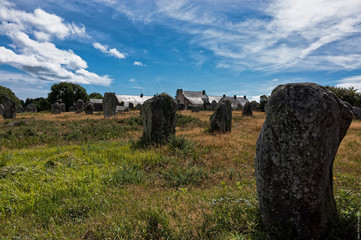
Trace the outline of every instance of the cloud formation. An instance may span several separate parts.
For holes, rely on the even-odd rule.
[[[54,39],[62,40],[72,37],[87,37],[84,26],[79,26],[73,23],[64,23],[64,20],[58,16],[48,13],[41,9],[35,9],[32,13],[18,10],[14,8],[14,4],[7,2],[9,1],[0,0],[0,35],[7,36],[12,42],[7,46],[0,46],[0,64],[9,65],[25,72],[29,74],[33,77],[44,81],[55,82],[68,81],[81,84],[92,84],[108,86],[112,80],[108,75],[100,76],[95,73],[87,71],[87,63],[81,57],[77,55],[71,50],[63,50],[56,47],[51,41]]]
[[[125,1],[113,1],[103,3],[111,6],[134,22],[141,21],[145,23],[152,22],[163,25],[192,36],[191,44],[211,51],[216,57],[215,63],[217,67],[234,69],[238,71],[248,70],[258,70],[268,72],[292,71],[343,70],[354,70],[360,68],[361,64],[361,47],[353,47],[348,43],[361,41],[361,0],[340,1],[336,0],[291,0],[258,1],[239,0],[213,1],[171,0],[147,1],[143,0]]]
[[[133,65],[136,66],[145,66],[142,62],[138,61],[134,61]]]
[[[122,59],[126,58],[126,54],[120,52],[116,49],[115,48],[109,49],[109,48],[107,45],[103,45],[97,42],[93,43],[93,45],[94,49],[97,49],[103,53],[117,58]]]
[[[348,88],[353,87],[359,91],[357,92],[361,92],[361,75],[357,75],[359,76],[354,76],[345,78],[338,81],[339,83],[335,86],[339,87]]]

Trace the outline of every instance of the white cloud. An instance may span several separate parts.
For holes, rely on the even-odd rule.
[[[132,78],[128,80],[130,81],[128,82],[132,82],[133,83],[137,81],[133,78]]]
[[[145,66],[142,62],[138,61],[134,61],[133,65],[136,66]]]
[[[359,91],[357,92],[361,92],[361,75],[357,75],[359,76],[353,76],[342,79],[338,81],[340,83],[335,86],[339,87],[348,88],[353,87]]]
[[[95,73],[92,73],[86,70],[88,64],[81,57],[77,55],[71,50],[62,50],[56,47],[51,41],[54,37],[62,40],[69,37],[87,37],[84,26],[79,26],[73,23],[64,23],[63,19],[56,15],[48,13],[41,9],[37,9],[32,13],[21,11],[14,9],[13,5],[6,1],[1,1],[0,10],[0,35],[6,35],[11,41],[8,47],[0,45],[0,64],[9,65],[25,72],[35,78],[49,82],[69,81],[74,83],[89,84],[109,85],[112,80],[108,75],[100,76]]]
[[[235,0],[219,1],[165,0],[151,1],[135,0],[109,4],[133,21],[153,22],[165,25],[178,31],[193,36],[191,43],[198,46],[211,51],[216,55],[216,67],[232,68],[241,71],[247,69],[276,72],[286,70],[290,71],[301,70],[328,70],[341,69],[354,70],[360,68],[361,60],[351,61],[355,59],[351,55],[361,55],[360,47],[352,48],[349,43],[351,38],[358,38],[361,33],[361,0],[350,0],[346,1],[332,0],[292,0],[256,1]],[[242,13],[247,13],[251,10],[251,17]],[[342,46],[336,50],[333,45]],[[239,18],[232,18],[239,15]]]
[[[115,48],[109,49],[110,48],[106,45],[103,45],[97,42],[95,42],[94,44],[93,42],[93,47],[97,49],[103,53],[120,59],[124,59],[126,56],[125,54],[120,52],[116,49]]]

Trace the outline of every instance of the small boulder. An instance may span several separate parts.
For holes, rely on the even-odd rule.
[[[16,105],[15,101],[14,101],[10,98],[6,96],[4,96],[3,101],[4,110],[3,117],[5,119],[9,119],[16,118]]]
[[[252,116],[253,114],[250,102],[247,102],[244,106],[242,110],[242,116]]]
[[[65,103],[60,103],[61,111],[62,112],[66,112],[66,107]]]
[[[93,114],[94,110],[94,107],[92,103],[90,102],[86,104],[85,109],[85,113],[88,114]]]
[[[59,103],[57,102],[56,102],[52,104],[51,107],[51,114],[61,114],[61,107]]]
[[[76,110],[75,106],[70,106],[69,108],[69,112],[75,112]]]
[[[37,110],[36,106],[32,103],[28,104],[25,108],[25,111],[31,113],[36,113],[37,111]]]
[[[115,116],[116,114],[116,109],[118,104],[118,100],[115,94],[116,93],[107,92],[104,94],[103,103],[103,109],[104,117],[108,117]]]
[[[345,135],[352,120],[352,113],[349,107],[335,95],[324,87],[311,83],[296,83],[294,84],[281,85],[274,89],[268,103],[266,114],[266,119],[261,130],[257,143],[255,162],[255,172],[258,197],[262,220],[265,225],[269,227],[284,225],[293,228],[297,239],[325,239],[325,233],[329,222],[335,217],[336,207],[333,195],[332,178],[332,166],[339,144]]]
[[[215,132],[224,133],[229,132],[231,131],[232,121],[232,110],[231,101],[228,99],[221,99],[217,105],[217,106],[213,114],[211,115],[210,120],[210,132]]]
[[[80,99],[78,99],[75,105],[76,111],[76,113],[82,113],[84,110],[84,101]]]
[[[18,106],[16,109],[16,113],[24,113],[25,111],[25,110],[22,106]]]
[[[176,109],[177,105],[171,96],[165,93],[163,93],[144,102],[141,108],[141,114],[143,121],[144,132],[143,133],[143,141],[148,144],[161,144],[165,143],[169,141],[171,136],[175,135],[176,119]]]
[[[361,120],[361,109],[358,107],[355,106],[351,109],[353,110],[354,118],[357,120]]]

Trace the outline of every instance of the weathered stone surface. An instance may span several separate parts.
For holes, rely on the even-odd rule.
[[[4,96],[3,101],[4,110],[3,117],[5,119],[9,119],[16,118],[16,104],[13,100],[6,96]]]
[[[59,103],[57,102],[56,102],[52,104],[51,107],[51,114],[61,114],[61,107]]]
[[[65,103],[60,103],[61,111],[62,112],[66,112],[66,107]]]
[[[242,110],[242,116],[252,116],[253,114],[251,107],[251,106],[250,102],[247,102],[244,106]]]
[[[76,110],[75,106],[70,106],[69,108],[69,112],[75,112]]]
[[[141,114],[143,121],[144,132],[142,137],[145,142],[148,143],[162,144],[169,141],[170,137],[175,134],[176,120],[176,109],[177,105],[171,96],[165,93],[163,93],[144,102],[141,108]]]
[[[10,123],[6,124],[9,126],[18,126],[27,125],[27,122],[24,120],[20,120],[22,121],[17,121]]]
[[[192,106],[192,112],[199,112],[200,111],[200,107],[196,106]]]
[[[352,110],[353,110],[354,118],[357,120],[361,120],[361,109],[357,107],[354,106]]]
[[[86,104],[85,109],[85,113],[88,114],[93,114],[94,110],[94,107],[92,103],[90,102]]]
[[[37,110],[36,106],[32,103],[28,104],[25,108],[25,110],[26,112],[35,113],[37,112]]]
[[[257,111],[257,104],[258,106],[257,102],[253,101],[249,104],[251,104],[251,110],[253,111]]]
[[[0,104],[0,115],[3,115],[4,111],[4,105],[2,104]]]
[[[258,138],[255,162],[255,171],[258,197],[263,223],[267,226],[275,226],[280,225],[293,227],[299,239],[323,239],[329,221],[337,211],[333,195],[332,184],[332,169],[334,158],[340,143],[345,135],[352,120],[352,114],[350,108],[330,91],[316,84],[308,83],[297,83],[293,84],[281,85],[274,89],[270,98],[266,113],[266,119]]]
[[[129,103],[128,107],[130,111],[131,110],[134,110],[134,104],[133,103]]]
[[[22,106],[18,106],[16,109],[16,113],[24,113],[25,111],[23,107]]]
[[[232,112],[231,101],[227,99],[224,99],[220,100],[213,114],[211,115],[210,120],[210,132],[217,132],[224,133],[229,132],[231,131],[232,121]]]
[[[79,99],[78,99],[75,105],[76,111],[76,113],[82,113],[84,111],[84,107],[85,105],[83,100]]]
[[[214,99],[211,103],[211,106],[212,110],[215,110],[217,106],[217,103]]]
[[[107,92],[104,94],[103,103],[103,109],[104,117],[110,117],[116,115],[116,109],[118,102],[117,98],[115,94],[116,93]]]

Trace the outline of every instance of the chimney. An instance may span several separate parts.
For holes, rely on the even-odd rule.
[[[205,95],[205,90],[202,90],[202,95]]]
[[[246,99],[246,96],[244,96],[244,99]]]
[[[223,97],[226,97],[226,94],[223,94]]]
[[[238,95],[234,95],[234,99],[236,100],[237,96]]]
[[[144,96],[142,92],[140,95],[141,98]]]

